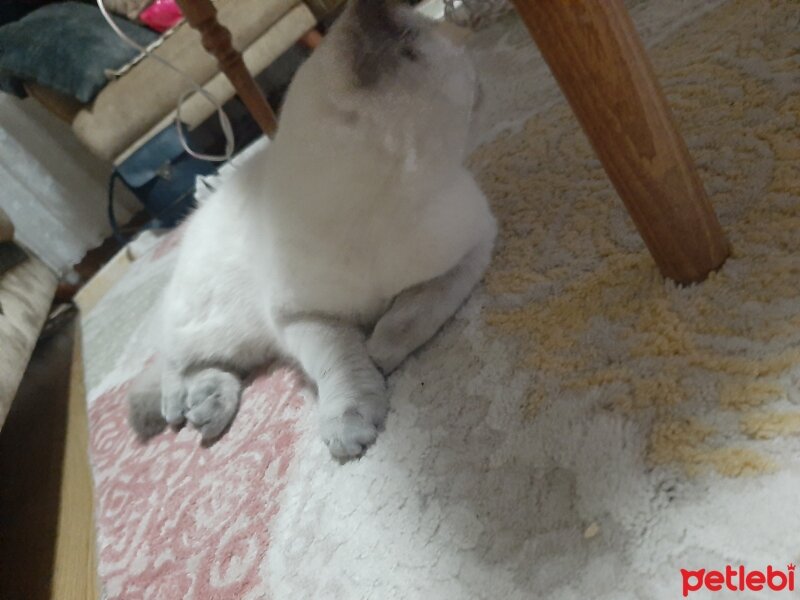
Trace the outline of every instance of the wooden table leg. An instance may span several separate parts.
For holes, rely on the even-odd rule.
[[[729,246],[655,76],[643,45],[621,0],[512,0],[557,80],[663,275],[683,284],[701,281],[723,264],[729,254]]]
[[[192,27],[200,32],[204,48],[218,59],[220,68],[228,78],[239,96],[256,122],[267,136],[274,137],[277,127],[276,117],[264,95],[247,69],[240,53],[233,47],[229,30],[218,22],[216,9],[210,0],[177,0],[186,19]]]

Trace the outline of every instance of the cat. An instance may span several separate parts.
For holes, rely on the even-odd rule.
[[[465,52],[409,7],[390,0],[352,0],[318,48],[297,72],[288,92],[275,140],[244,162],[189,218],[174,272],[159,306],[158,357],[135,382],[129,397],[131,426],[145,439],[188,420],[207,442],[222,435],[236,414],[244,375],[275,358],[293,361],[317,384],[320,435],[333,456],[342,460],[359,456],[374,442],[388,412],[385,378],[411,353],[431,338],[465,301],[489,265],[497,227],[485,196],[463,164],[470,118],[476,96],[477,76]]]

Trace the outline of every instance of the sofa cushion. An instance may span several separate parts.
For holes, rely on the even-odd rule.
[[[110,11],[128,17],[126,18],[133,20],[154,0],[104,0],[105,7]]]
[[[35,344],[46,318],[55,293],[58,278],[38,259],[31,257],[0,277],[0,345],[0,428],[1,428],[21,380]]]
[[[345,0],[306,0],[306,3],[318,19],[325,18],[338,9],[345,3]]]
[[[242,57],[249,72],[255,75],[262,72],[292,46],[302,34],[314,27],[317,21],[306,4],[299,4],[292,9],[280,20],[242,52]],[[198,93],[194,93],[187,98],[181,108],[181,120],[190,131],[214,114],[216,108]],[[177,115],[174,109],[112,161],[118,165],[159,132],[170,126]],[[226,102],[235,95],[235,90],[225,75],[219,72],[203,86],[210,93],[220,102]]]
[[[74,132],[94,153],[102,158],[112,160],[174,109],[181,94],[189,88],[186,81],[149,57],[137,64],[126,74],[106,86],[91,105],[77,115],[73,123]],[[301,0],[220,0],[217,4],[219,22],[231,31],[235,49],[244,50],[292,9]],[[184,23],[157,48],[157,53],[184,71],[202,86],[219,71],[215,58],[203,48],[199,33]]]

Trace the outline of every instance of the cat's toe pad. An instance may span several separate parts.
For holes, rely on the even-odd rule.
[[[221,435],[232,421],[238,408],[241,385],[239,378],[232,374],[221,370],[211,369],[199,373],[192,378],[189,384],[186,419],[196,428],[200,431],[203,441],[212,441]]]

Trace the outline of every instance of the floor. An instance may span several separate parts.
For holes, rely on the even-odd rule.
[[[90,600],[96,597],[91,485],[86,454],[86,421],[79,338],[75,325],[70,324],[48,339],[40,340],[29,365],[0,436],[0,563],[0,597],[4,600]]]

